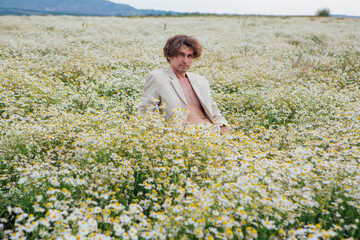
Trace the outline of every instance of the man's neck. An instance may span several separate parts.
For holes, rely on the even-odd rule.
[[[172,69],[174,73],[178,79],[179,80],[183,79],[187,79],[187,77],[186,72],[179,72],[172,68]]]
[[[188,79],[188,78],[186,74],[186,73],[182,74],[177,75],[176,73],[176,75],[179,81],[187,81]]]

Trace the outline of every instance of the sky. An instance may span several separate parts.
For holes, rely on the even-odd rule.
[[[118,3],[127,4],[138,9],[149,9],[164,10],[180,12],[190,12],[211,13],[248,14],[275,15],[315,15],[318,9],[327,8],[329,9],[331,14],[339,14],[355,16],[360,16],[360,0],[220,0],[180,0],[182,1],[174,0],[109,0]]]

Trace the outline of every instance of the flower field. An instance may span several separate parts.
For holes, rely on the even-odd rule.
[[[49,16],[43,17],[23,17],[1,16],[0,24],[0,239],[360,239],[360,19],[297,17],[156,17],[134,18]],[[191,71],[205,76],[210,82],[214,99],[231,125],[232,133],[220,136],[209,134],[180,132],[163,122],[161,116],[154,114],[140,115],[137,110],[147,72],[168,66],[161,49],[168,38],[181,32],[197,37],[203,45],[203,56],[193,64]]]

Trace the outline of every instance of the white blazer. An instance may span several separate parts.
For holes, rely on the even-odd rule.
[[[179,81],[177,78],[170,65],[167,69],[156,70],[149,73],[146,79],[140,105],[139,110],[144,113],[149,110],[154,110],[159,109],[160,113],[165,113],[165,120],[168,121],[176,117],[180,123],[181,126],[185,126],[189,110],[188,104],[186,98]],[[225,118],[221,115],[220,111],[212,98],[209,84],[206,78],[194,73],[186,73],[189,80],[207,116],[212,123],[218,125],[229,125]],[[180,115],[176,112],[183,110]],[[164,105],[167,107],[162,108]]]

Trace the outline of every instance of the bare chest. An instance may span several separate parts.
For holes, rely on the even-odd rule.
[[[180,81],[181,86],[187,101],[188,105],[191,106],[201,106],[200,102],[192,86],[189,81],[190,80],[185,80],[187,81]]]

